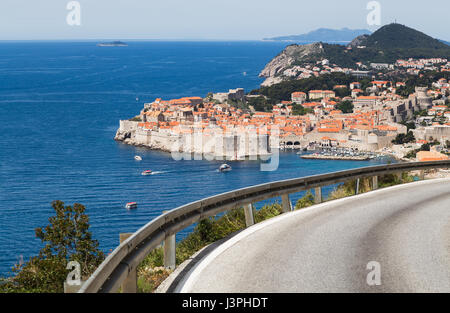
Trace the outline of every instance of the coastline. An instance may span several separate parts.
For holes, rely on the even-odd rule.
[[[272,154],[270,148],[278,148],[278,146],[271,146],[269,136],[253,133],[246,132],[238,133],[223,133],[220,128],[215,128],[210,132],[205,134],[201,133],[182,132],[176,133],[169,131],[145,129],[139,127],[139,122],[129,121],[120,121],[120,126],[116,133],[114,140],[129,145],[175,154],[188,154],[203,155],[206,159],[229,160],[255,160],[259,158],[263,160],[268,160]]]
[[[225,154],[219,155],[211,153],[207,153],[201,150],[187,149],[182,148],[177,151],[175,151],[160,143],[154,143],[150,142],[148,143],[138,142],[132,139],[136,137],[130,132],[124,132],[118,129],[114,138],[115,141],[126,145],[144,148],[154,151],[164,152],[169,154],[173,153],[188,154],[200,154],[207,156],[206,159],[216,160],[243,161],[266,160],[271,157],[272,153],[268,152],[264,153],[241,155],[237,157],[233,154]],[[328,156],[316,154],[303,154],[298,157],[307,160],[318,160],[341,161],[370,161],[374,158],[367,157],[349,156],[350,157],[340,156]],[[388,157],[400,162],[414,162],[410,159],[400,158],[395,154],[383,151],[376,152],[384,157]],[[277,149],[281,152],[285,152],[287,150],[280,147],[271,147],[271,149]],[[289,151],[297,151],[300,149],[289,149]]]

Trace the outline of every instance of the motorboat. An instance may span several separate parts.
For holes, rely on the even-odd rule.
[[[227,164],[222,164],[219,169],[220,172],[227,172],[232,170],[231,166]]]
[[[152,171],[150,170],[146,170],[142,172],[141,175],[145,176],[152,175]]]
[[[137,209],[137,203],[135,202],[130,202],[126,204],[125,207],[125,208],[129,210],[133,209]]]
[[[142,157],[138,155],[137,155],[133,158],[138,161],[142,161]]]

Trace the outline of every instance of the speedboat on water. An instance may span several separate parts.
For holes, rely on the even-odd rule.
[[[231,166],[227,164],[222,164],[219,169],[220,172],[227,172],[232,170]]]
[[[138,161],[142,161],[142,157],[138,155],[137,155],[133,158]]]
[[[130,202],[126,204],[125,208],[129,210],[133,209],[137,209],[137,203],[135,202]]]
[[[141,175],[146,176],[153,174],[152,173],[152,171],[150,170],[146,170],[142,172]]]

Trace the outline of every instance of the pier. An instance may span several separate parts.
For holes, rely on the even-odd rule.
[[[314,154],[311,154],[307,155],[302,155],[301,158],[304,159],[311,159],[330,160],[342,160],[361,161],[366,161],[372,159],[368,156],[334,156],[330,155]]]

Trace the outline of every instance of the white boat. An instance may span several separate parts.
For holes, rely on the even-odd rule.
[[[133,158],[138,161],[142,161],[142,157],[138,155],[137,155]]]
[[[227,172],[232,170],[231,166],[227,164],[222,164],[219,169],[220,172]]]
[[[150,170],[146,170],[142,172],[141,175],[145,176],[152,175],[152,171]]]
[[[133,209],[137,209],[137,203],[135,202],[130,202],[126,204],[125,207],[125,208],[129,210]]]

